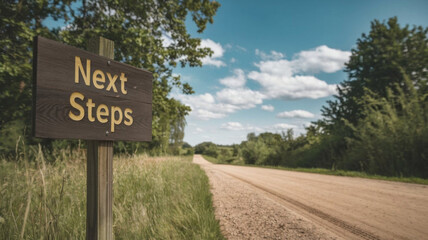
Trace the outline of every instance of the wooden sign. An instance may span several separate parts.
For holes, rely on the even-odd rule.
[[[147,71],[128,65],[73,47],[38,36],[35,40],[34,55],[34,75],[33,96],[34,100],[33,123],[34,136],[42,138],[69,139],[147,141],[151,141],[152,101],[152,74]]]

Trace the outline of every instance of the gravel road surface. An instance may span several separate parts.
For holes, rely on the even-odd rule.
[[[428,186],[359,178],[333,176],[251,167],[212,164],[196,154],[193,161],[205,170],[209,178],[213,195],[215,211],[225,237],[231,240],[236,239],[428,239]]]

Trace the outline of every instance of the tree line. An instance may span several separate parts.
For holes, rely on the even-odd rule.
[[[196,146],[194,151],[229,161],[241,160],[247,164],[283,166],[290,167],[321,168],[351,170],[390,176],[410,176],[428,178],[428,40],[427,35],[428,29],[421,26],[399,26],[396,16],[386,22],[372,21],[370,33],[361,35],[345,68],[348,78],[338,86],[336,96],[323,107],[322,112],[323,117],[306,128],[306,133],[296,137],[291,129],[280,134],[267,132],[257,135],[253,133],[248,134],[247,139],[238,145],[234,145],[229,148],[228,157],[224,157],[218,147],[211,143],[204,143]]]
[[[0,140],[0,155],[15,155],[17,146],[23,148],[40,144],[46,152],[58,148],[76,148],[84,146],[85,142],[46,139],[40,140],[31,137],[32,75],[32,57],[33,37],[38,35],[83,49],[87,49],[87,41],[93,37],[102,36],[115,42],[114,59],[139,68],[143,68],[153,73],[153,101],[152,142],[145,143],[118,142],[115,146],[115,151],[132,153],[144,151],[156,154],[175,152],[183,144],[184,128],[186,124],[185,117],[190,111],[189,107],[168,96],[174,86],[184,94],[193,94],[190,84],[181,81],[180,77],[172,74],[173,69],[178,66],[198,67],[202,65],[201,58],[212,54],[210,48],[200,48],[200,39],[191,37],[186,28],[186,19],[190,17],[197,27],[199,33],[203,32],[208,23],[213,23],[213,17],[221,4],[214,1],[204,0],[176,0],[162,1],[148,0],[126,1],[104,0],[97,1],[51,0],[38,1],[34,0],[6,0],[0,2]],[[50,20],[55,20],[65,26],[52,28],[46,23]],[[169,44],[165,44],[164,39],[168,39]]]

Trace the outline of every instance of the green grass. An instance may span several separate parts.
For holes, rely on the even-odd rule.
[[[220,232],[218,221],[215,219],[208,179],[200,167],[191,163],[191,157],[182,158],[178,157],[163,157],[153,158],[145,156],[134,156],[132,157],[118,157],[114,159],[114,199],[113,212],[114,218],[113,231],[116,239],[224,239]],[[15,162],[0,160],[0,239],[85,239],[86,211],[86,163],[83,151],[62,161],[58,160],[51,164],[46,163],[42,154],[38,154],[37,159],[31,162],[22,160]]]
[[[205,155],[203,155],[204,159],[205,159],[210,162],[216,164],[226,164],[226,162],[211,156]]]
[[[245,164],[239,163],[235,163],[231,165],[235,165],[253,167],[259,167],[266,168],[300,172],[313,173],[328,175],[341,176],[354,177],[358,177],[362,178],[382,180],[399,182],[410,183],[414,183],[419,184],[428,185],[428,179],[419,178],[413,177],[392,177],[377,175],[368,174],[363,172],[352,171],[338,170],[334,170],[319,168],[293,168],[278,166],[256,165]],[[219,160],[213,157],[203,155],[204,158],[209,161],[216,164],[229,164]]]
[[[226,159],[217,158],[207,155],[203,155],[204,158],[209,161],[216,164],[225,164],[240,165],[244,165],[242,160],[236,157],[230,157]]]

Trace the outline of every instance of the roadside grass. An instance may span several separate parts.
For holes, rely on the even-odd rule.
[[[240,166],[257,167],[283,170],[292,171],[321,174],[328,175],[340,176],[355,177],[380,180],[400,182],[409,183],[413,183],[417,184],[428,185],[428,179],[419,178],[413,177],[392,177],[377,175],[368,174],[364,172],[351,171],[339,170],[334,170],[319,168],[293,168],[278,166],[259,165],[245,164],[241,162],[237,161],[232,161],[232,163],[228,163],[215,158],[210,156],[203,155],[204,158],[209,161],[216,164],[227,164]]]
[[[113,231],[116,239],[224,239],[220,232],[219,223],[215,218],[212,203],[212,198],[209,188],[208,178],[200,167],[191,163],[192,156],[183,157],[119,156],[114,158],[113,168],[114,176]],[[41,151],[35,154],[35,158],[30,161],[23,158],[12,161],[0,160],[0,239],[85,239],[86,223],[86,157],[84,151],[70,153],[64,149],[61,158],[65,159],[47,163]]]
[[[204,158],[209,161],[216,164],[223,164],[240,165],[245,165],[242,159],[240,159],[237,157],[230,157],[226,159],[218,158],[213,157],[208,155],[203,155]]]
[[[205,159],[210,162],[216,164],[227,164],[227,162],[226,162],[214,157],[206,155],[202,155],[204,159]]]

